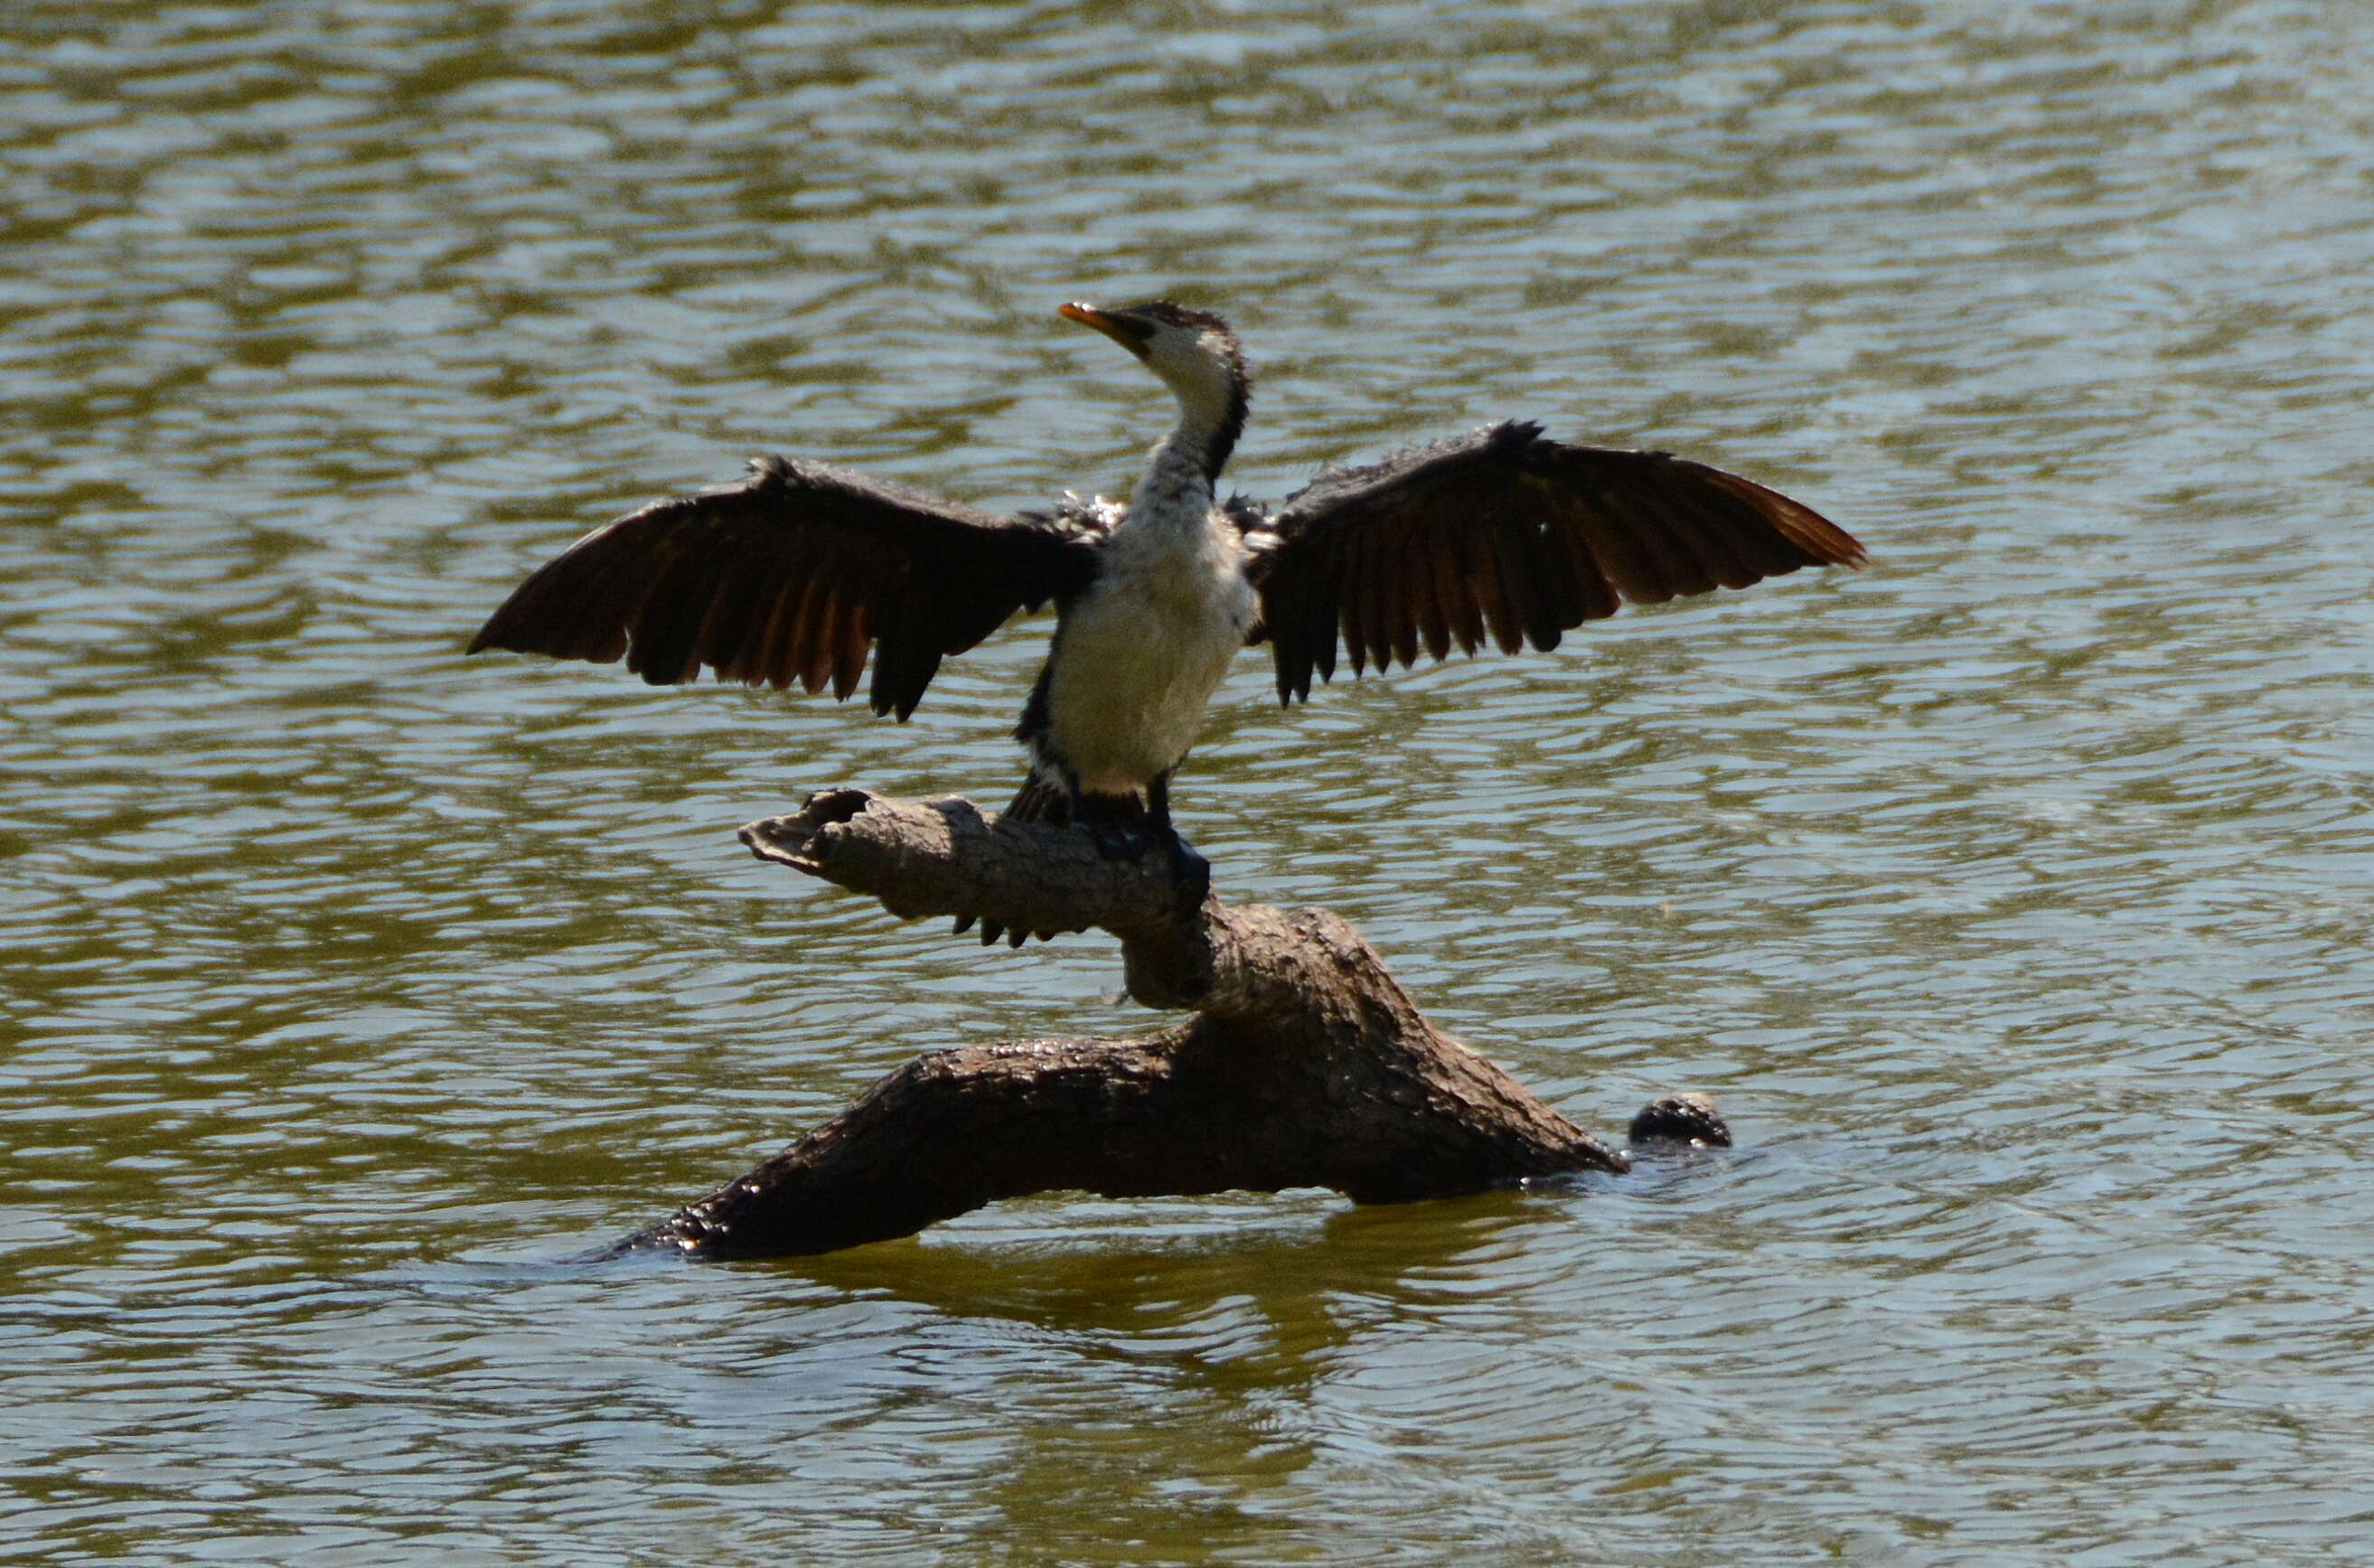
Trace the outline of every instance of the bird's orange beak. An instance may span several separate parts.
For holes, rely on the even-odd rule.
[[[1089,327],[1107,336],[1135,355],[1143,358],[1145,333],[1127,318],[1105,312],[1084,302],[1068,302],[1059,306],[1058,314],[1066,319]]]

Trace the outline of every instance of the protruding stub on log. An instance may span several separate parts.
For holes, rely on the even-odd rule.
[[[1660,1098],[1640,1109],[1628,1128],[1628,1142],[1636,1147],[1651,1144],[1676,1144],[1698,1148],[1729,1148],[1733,1144],[1731,1131],[1710,1096],[1697,1092],[1682,1092]]]
[[[907,801],[839,789],[813,796],[800,812],[742,830],[753,853],[879,900],[905,918],[972,913],[1017,930],[1105,929],[1122,939],[1130,995],[1148,1006],[1194,1008],[1187,1022],[1140,1039],[1050,1041],[933,1052],[890,1075],[842,1113],[750,1173],[631,1240],[707,1256],[815,1253],[900,1235],[999,1198],[1053,1189],[1141,1197],[1322,1185],[1367,1203],[1453,1196],[1568,1172],[1627,1170],[1628,1159],[1560,1116],[1496,1066],[1432,1027],[1351,925],[1323,911],[1179,904],[1168,854],[1110,860],[1084,834],[1042,824],[1007,824],[960,798]]]

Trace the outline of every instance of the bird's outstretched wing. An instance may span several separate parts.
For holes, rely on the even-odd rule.
[[[812,694],[829,683],[842,700],[856,688],[872,646],[878,644],[869,695],[875,713],[908,717],[945,656],[970,649],[1014,613],[1078,591],[1095,572],[1097,515],[1087,508],[1008,519],[817,465],[768,455],[754,459],[743,481],[653,503],[594,531],[523,581],[477,633],[468,652],[499,648],[601,663],[620,659],[651,685],[692,681],[705,664],[721,678],[785,688],[796,679]]]
[[[1325,475],[1265,518],[1233,513],[1252,555],[1248,572],[1261,595],[1262,623],[1253,635],[1272,641],[1281,701],[1308,698],[1312,674],[1333,678],[1340,632],[1354,671],[1415,662],[1421,648],[1438,661],[1455,644],[1472,654],[1488,634],[1502,651],[1556,648],[1565,630],[1614,613],[1622,602],[1649,603],[1754,583],[1812,564],[1862,564],[1863,546],[1813,510],[1741,477],[1665,454],[1578,447],[1543,439],[1536,425],[1510,422],[1396,454],[1374,466]]]

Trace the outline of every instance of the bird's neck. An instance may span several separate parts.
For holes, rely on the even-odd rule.
[[[1214,473],[1205,458],[1209,438],[1185,419],[1150,452],[1148,465],[1135,486],[1128,512],[1133,524],[1150,525],[1163,519],[1199,520],[1212,504]]]
[[[1200,526],[1213,503],[1215,485],[1241,430],[1246,412],[1241,395],[1217,399],[1193,399],[1181,395],[1181,418],[1169,433],[1151,450],[1148,465],[1134,492],[1129,513],[1134,520],[1150,524],[1160,518],[1176,518]]]
[[[1154,460],[1158,466],[1168,461],[1200,467],[1207,489],[1216,484],[1245,426],[1249,401],[1249,383],[1241,370],[1229,371],[1216,363],[1201,363],[1189,370],[1164,372],[1163,377],[1179,403],[1180,419],[1169,436],[1155,448]]]

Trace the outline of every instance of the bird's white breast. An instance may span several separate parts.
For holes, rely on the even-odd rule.
[[[1254,595],[1243,573],[1244,554],[1233,528],[1210,505],[1207,489],[1192,498],[1193,511],[1141,491],[1128,522],[1106,548],[1099,578],[1065,610],[1048,693],[1049,740],[1088,792],[1117,795],[1136,790],[1183,761],[1200,732],[1206,707],[1254,618]]]

